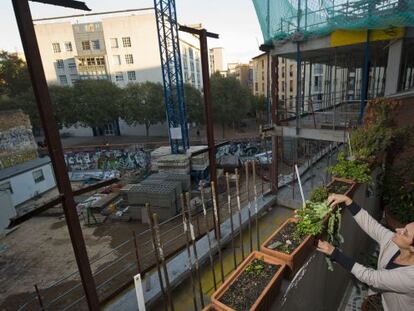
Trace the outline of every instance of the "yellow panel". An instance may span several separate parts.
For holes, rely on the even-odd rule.
[[[366,42],[367,36],[367,30],[356,31],[342,30],[335,30],[331,35],[331,47],[350,45]],[[370,41],[381,41],[395,39],[404,37],[405,29],[402,27],[398,28],[387,29],[375,30],[371,30]]]

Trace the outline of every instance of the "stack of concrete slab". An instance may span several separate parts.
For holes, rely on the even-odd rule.
[[[208,152],[205,152],[198,155],[191,157],[191,170],[202,171],[204,171],[209,165],[209,163]],[[189,155],[197,151],[208,148],[206,147],[208,146],[191,146],[188,151]]]
[[[147,212],[144,207],[146,203],[149,203],[154,212],[158,214],[160,221],[163,221],[174,216],[180,208],[179,199],[176,194],[181,192],[181,183],[172,181],[159,183],[160,182],[152,182],[148,182],[134,185],[130,185],[124,193],[124,198],[129,206],[136,210],[134,213],[141,211],[141,219],[144,223],[147,218]]]
[[[150,155],[151,159],[151,170],[154,171],[158,171],[158,160],[163,157],[171,154],[171,147],[167,146],[162,146],[152,151]]]
[[[190,172],[190,160],[188,155],[184,154],[170,154],[172,155],[167,155],[162,157],[157,160],[157,163],[158,171],[163,172],[170,172],[182,174],[189,174]]]
[[[160,172],[158,173],[154,173],[147,177],[145,181],[151,180],[155,180],[160,182],[165,181],[177,181],[181,182],[182,191],[186,192],[190,190],[191,186],[191,178],[189,174],[181,174],[170,172]]]

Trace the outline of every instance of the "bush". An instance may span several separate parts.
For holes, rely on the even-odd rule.
[[[371,180],[369,164],[359,160],[348,160],[345,158],[345,154],[342,152],[338,154],[338,163],[333,166],[328,168],[329,173],[336,177],[350,179],[356,182],[361,183],[366,183]]]

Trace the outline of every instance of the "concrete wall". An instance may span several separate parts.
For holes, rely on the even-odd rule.
[[[63,128],[59,130],[60,134],[68,134],[71,136],[87,136],[85,137],[93,136],[93,132],[92,128],[88,127],[84,127],[78,124],[79,125],[74,125],[70,127],[63,127]]]
[[[41,194],[55,187],[56,184],[51,164],[50,163],[43,166],[37,168],[1,181],[1,183],[10,182],[12,187],[13,193],[11,194],[11,198],[14,206],[18,205],[34,197],[36,193]],[[33,176],[33,172],[42,169],[44,177],[44,180],[37,183],[35,183]]]
[[[336,264],[334,264],[334,272],[328,271],[324,256],[315,250],[311,257],[299,271],[291,282],[284,281],[281,291],[275,300],[271,310],[290,310],[295,311],[304,310],[337,310],[346,291],[348,285],[352,275]],[[344,237],[345,241],[340,247],[345,254],[354,258],[360,263],[365,264],[363,259],[373,242],[364,231],[357,225],[349,211],[344,211],[342,219],[342,228],[341,232]],[[378,219],[379,213],[379,191],[377,186],[371,187],[363,185],[358,188],[354,195],[354,200],[364,208],[372,215]],[[377,172],[373,175],[376,179]]]

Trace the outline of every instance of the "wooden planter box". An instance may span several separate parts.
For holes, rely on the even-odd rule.
[[[215,291],[211,297],[211,301],[217,310],[228,311],[235,310],[218,301],[232,284],[254,259],[262,259],[265,263],[271,264],[280,265],[279,269],[262,292],[253,305],[250,309],[250,311],[257,310],[269,310],[275,296],[279,289],[284,275],[286,270],[286,264],[282,261],[278,259],[257,251],[253,251],[236,269],[224,283]]]
[[[330,183],[327,186],[328,190],[330,186],[332,186],[337,180],[337,182],[341,182],[349,184],[349,186],[348,190],[344,193],[343,194],[347,196],[352,196],[357,187],[357,183],[354,181],[350,179],[340,178],[336,177],[332,177],[332,179]]]
[[[302,243],[290,254],[285,253],[280,251],[267,248],[267,246],[282,229],[288,224],[293,222],[297,222],[297,218],[289,218],[269,237],[264,241],[260,248],[262,252],[271,256],[279,259],[286,263],[290,269],[290,273],[288,275],[289,278],[293,278],[293,277],[298,270],[303,264],[312,252],[314,248],[314,237],[310,236],[306,237]]]

